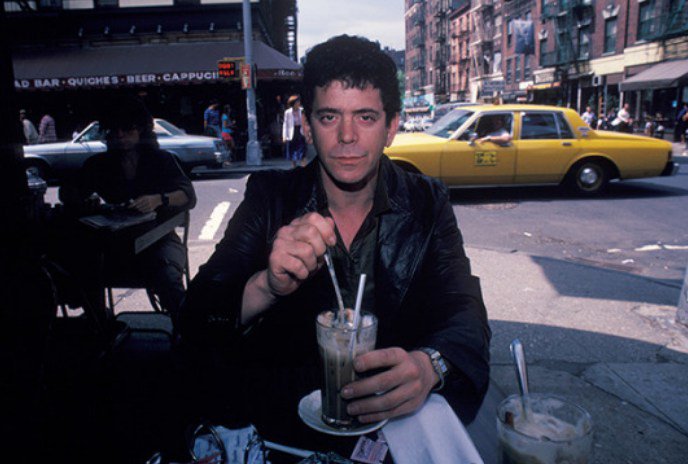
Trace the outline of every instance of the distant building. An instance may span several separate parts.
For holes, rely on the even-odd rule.
[[[619,106],[623,100],[630,103],[636,120],[658,113],[670,121],[681,101],[688,101],[688,0],[641,0],[632,2],[579,0],[406,0],[406,96],[433,94],[436,102],[498,98],[505,101],[545,103],[573,107],[580,110],[589,104],[600,111]]]

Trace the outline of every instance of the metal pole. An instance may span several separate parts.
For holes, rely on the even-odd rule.
[[[247,118],[248,140],[246,147],[246,163],[249,165],[262,165],[262,154],[257,136],[257,122],[256,111],[255,90],[252,85],[246,90],[247,106]],[[250,0],[243,0],[243,26],[244,38],[245,60],[246,64],[251,67],[251,74],[255,71],[253,64],[253,56],[252,43],[253,39],[252,28],[252,20]],[[257,79],[252,79],[253,82],[257,82]]]
[[[678,322],[688,326],[688,267],[686,271],[683,284],[679,298],[679,301],[677,307],[677,314],[676,318]]]

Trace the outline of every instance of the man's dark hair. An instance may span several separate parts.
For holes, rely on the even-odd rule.
[[[307,53],[303,73],[303,91],[301,95],[302,104],[306,117],[310,119],[316,87],[324,87],[334,81],[342,81],[347,87],[362,89],[369,85],[380,90],[387,125],[401,109],[401,100],[397,75],[397,69],[393,60],[381,50],[379,44],[362,37],[341,35],[332,38],[325,42],[315,46]]]
[[[136,97],[122,97],[112,100],[104,106],[104,110],[99,119],[101,129],[105,131],[136,128],[141,131],[140,140],[140,144],[150,145],[156,147],[158,146],[157,139],[153,131],[154,123],[153,118],[142,100]]]

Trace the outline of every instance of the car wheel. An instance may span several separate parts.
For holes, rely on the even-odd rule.
[[[609,172],[605,165],[598,161],[590,160],[581,162],[573,167],[569,175],[568,183],[570,187],[578,193],[589,194],[595,194],[604,191],[609,181]]]

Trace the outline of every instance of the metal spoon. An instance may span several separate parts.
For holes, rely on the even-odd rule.
[[[524,417],[527,420],[530,415],[530,407],[528,399],[529,390],[526,360],[523,345],[519,339],[514,339],[510,345],[510,349],[516,373],[523,407]]]

